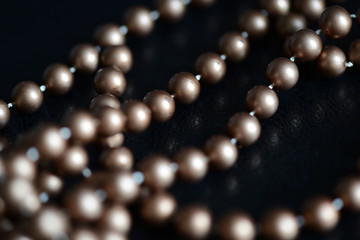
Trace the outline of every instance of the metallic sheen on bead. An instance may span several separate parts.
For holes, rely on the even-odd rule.
[[[65,121],[65,125],[71,130],[71,138],[74,142],[79,143],[85,144],[90,142],[94,140],[96,136],[97,132],[97,124],[94,117],[89,113],[86,111],[80,110],[70,112]]]
[[[73,73],[71,73],[69,67],[63,64],[59,63],[56,63],[51,65],[44,71],[43,78],[44,85],[46,86],[46,90],[52,93],[57,95],[61,95],[66,93],[71,89],[73,85],[74,79]]]
[[[339,6],[330,6],[323,12],[320,18],[319,23],[320,28],[323,33],[327,36],[331,38],[337,39],[345,37],[350,31],[351,29],[352,24],[352,20],[348,11],[343,8]]]
[[[0,99],[0,129],[5,127],[8,123],[10,119],[10,111],[7,105],[4,101]]]
[[[97,50],[93,45],[85,43],[84,43],[77,45],[71,50],[70,55],[70,61],[73,67],[78,70],[82,72],[87,74],[95,72],[98,66],[99,58],[99,54]]]
[[[351,44],[349,48],[349,57],[350,61],[354,64],[355,67],[360,68],[360,39],[355,39]]]
[[[96,74],[94,78],[94,87],[96,91],[100,94],[109,93],[113,95],[118,97],[122,95],[124,92],[126,88],[126,81],[125,77],[122,72],[115,68],[111,67],[107,67],[99,70]]]
[[[65,174],[72,175],[81,174],[82,171],[87,167],[88,163],[88,156],[87,152],[84,148],[80,146],[75,145],[67,148],[56,162],[57,170]]]
[[[275,16],[275,17],[287,15],[289,13],[290,9],[290,0],[261,0],[260,3],[261,8],[265,9],[271,16]]]
[[[147,105],[137,100],[127,100],[123,105],[123,110],[127,117],[128,118],[126,126],[126,130],[133,133],[139,133],[144,131],[147,129],[151,122],[151,111]]]
[[[274,90],[271,89],[266,86],[262,85],[258,85],[256,86],[255,86],[249,90],[246,96],[246,105],[248,109],[248,110],[254,112],[257,117],[262,118],[268,118],[275,114],[278,108],[279,102],[278,97]]]
[[[179,167],[178,172],[179,176],[183,179],[189,181],[197,181],[205,177],[206,174],[208,170],[208,164],[207,157],[201,150],[194,147],[185,147],[176,153],[174,157],[174,161],[177,162]]]
[[[288,90],[295,86],[298,81],[299,77],[299,72],[298,68],[295,63],[290,60],[289,59],[280,57],[281,58],[276,58],[268,64],[266,71],[266,75],[268,80],[273,84],[276,89],[283,90]]]
[[[95,43],[101,47],[112,46],[122,45],[125,44],[125,36],[121,33],[119,25],[114,23],[107,23],[98,27],[95,31],[94,35],[94,39]]]
[[[277,20],[276,27],[277,30],[281,36],[286,37],[290,36],[297,31],[303,29],[307,27],[307,21],[305,17],[301,14],[297,13],[289,13],[289,14],[282,17]]]
[[[143,219],[149,223],[153,225],[161,225],[163,224],[172,217],[176,209],[177,205],[175,198],[171,195],[167,193],[163,192],[157,192],[150,196],[145,199],[141,204],[140,212]]]
[[[65,150],[67,146],[67,143],[65,139],[61,136],[59,127],[54,125],[45,125],[40,128],[36,134],[35,145],[39,153],[41,159],[50,159],[54,160],[61,156]]]
[[[108,107],[103,107],[105,108],[100,108],[95,114],[98,120],[97,133],[103,136],[112,136],[116,134],[124,131],[127,123],[127,117],[123,111],[119,109],[110,108]]]
[[[318,20],[321,14],[322,14],[326,7],[325,0],[295,0],[293,3],[293,5],[296,10],[301,12],[306,17],[311,20]]]
[[[339,48],[335,46],[325,46],[317,60],[317,66],[324,75],[331,77],[336,77],[342,74],[346,69],[347,68],[346,63],[346,57],[344,52]]]
[[[157,121],[162,122],[164,122],[170,119],[173,115],[175,111],[175,102],[168,92],[161,90],[153,90],[146,95],[143,100],[145,104],[149,107],[152,113],[152,118]]]
[[[28,81],[24,81],[15,86],[15,87],[12,92],[11,96],[12,100],[12,104],[20,111],[24,113],[31,113],[37,111],[41,106],[43,102],[43,94],[40,90],[39,86],[33,82]]]
[[[261,127],[259,122],[257,118],[246,113],[242,112],[241,113],[237,113],[235,114],[229,119],[227,127],[229,135],[237,140],[237,143],[241,146],[247,146],[252,144],[257,141],[257,140],[260,136],[261,131]]]
[[[104,187],[110,199],[117,202],[126,204],[130,203],[135,200],[138,196],[140,192],[140,190],[131,173],[124,171],[119,171],[114,173],[113,173],[108,176],[105,177],[107,177],[105,181]]]
[[[222,37],[219,42],[219,50],[221,53],[226,55],[226,59],[232,62],[239,62],[245,59],[248,54],[249,50],[249,43],[247,39],[242,36],[239,32],[229,32],[222,36]]]
[[[120,46],[114,46],[106,47],[102,52],[100,58],[101,64],[105,67],[115,67],[119,69],[124,73],[125,73],[129,72],[132,67],[133,63],[133,58],[131,50],[127,47],[127,46],[124,45]]]
[[[184,104],[189,104],[195,101],[198,97],[200,93],[200,85],[198,81],[193,74],[185,72],[181,72],[176,74],[169,80],[169,82],[168,87],[170,92],[175,96],[176,101],[181,103]]]
[[[196,60],[195,67],[196,72],[201,75],[201,81],[206,83],[209,84],[214,84],[218,83],[225,77],[226,71],[226,63],[222,60],[218,54],[212,53],[204,53]]]
[[[186,8],[182,0],[157,0],[156,4],[156,8],[162,18],[170,21],[174,21],[178,20],[184,15]]]
[[[269,21],[268,17],[264,15],[261,11],[255,10],[249,10],[240,15],[240,17],[238,21],[238,27],[240,31],[244,31],[248,33],[251,38],[258,38],[262,37],[267,33],[269,26]]]
[[[348,176],[341,180],[338,184],[336,188],[336,195],[342,199],[344,203],[344,207],[353,211],[359,211],[360,209],[360,181],[359,177],[355,176]]]
[[[95,112],[100,108],[107,107],[112,108],[119,109],[121,104],[117,97],[114,96],[114,95],[107,93],[105,94],[101,94],[92,99],[89,108]]]
[[[245,213],[239,212],[234,212],[232,213],[227,215],[220,219],[220,220],[217,226],[217,232],[221,239],[224,240],[252,240],[255,238],[256,234],[256,230],[255,225],[253,221],[250,216]]]
[[[125,25],[128,27],[129,33],[139,36],[143,36],[148,34],[152,31],[154,26],[154,22],[151,16],[150,11],[150,10],[144,7],[140,6],[136,6],[127,10],[125,14]]]
[[[132,220],[129,212],[126,207],[123,206],[119,204],[112,204],[105,209],[103,214],[101,217],[99,222],[100,228],[107,229],[126,235],[130,230],[132,224]]]
[[[320,55],[322,48],[322,42],[320,38],[313,30],[307,29],[303,29],[298,31],[292,35],[289,41],[289,44],[290,50],[294,57],[298,58],[303,61],[310,61],[314,60]]]
[[[205,144],[204,150],[209,159],[211,166],[212,166],[218,169],[225,169],[229,168],[234,165],[237,159],[238,154],[238,150],[236,146],[232,143],[229,137],[221,135],[211,137]]]

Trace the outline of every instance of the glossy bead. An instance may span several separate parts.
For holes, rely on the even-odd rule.
[[[289,42],[290,51],[291,51],[294,57],[298,58],[303,61],[310,61],[314,60],[320,55],[322,48],[322,42],[319,36],[313,31],[309,29],[302,29],[293,34],[290,39]]]
[[[4,161],[5,167],[6,176],[18,178],[17,177],[25,179],[30,181],[34,180],[37,174],[37,168],[34,162],[28,158],[25,154],[18,153],[14,153],[9,156],[6,157],[6,161]]]
[[[197,181],[205,177],[206,174],[208,170],[208,161],[207,157],[201,150],[194,147],[185,147],[176,153],[174,157],[174,161],[177,162],[178,166],[178,173],[181,178],[187,181]]]
[[[261,8],[265,9],[271,16],[275,16],[275,17],[287,15],[289,13],[290,9],[290,0],[261,0],[260,3]]]
[[[185,72],[181,72],[176,74],[169,80],[168,88],[169,86],[169,90],[175,97],[176,101],[182,104],[189,104],[195,101],[198,97],[200,93],[200,85],[198,81],[193,74]]]
[[[132,54],[130,50],[127,46],[111,46],[113,47],[108,47],[103,50],[101,54],[101,64],[105,67],[115,67],[119,69],[124,73],[127,73],[131,68],[133,64],[133,58]]]
[[[252,144],[257,141],[257,140],[260,136],[261,131],[261,127],[259,122],[257,118],[246,113],[242,112],[241,113],[237,113],[235,114],[229,119],[227,127],[229,135],[237,140],[237,143],[241,146],[247,146]]]
[[[232,62],[239,62],[245,59],[248,54],[249,50],[249,43],[247,39],[242,36],[239,32],[229,32],[222,36],[222,37],[219,42],[219,51],[224,54],[225,54],[227,60],[231,61]]]
[[[289,59],[280,57],[281,58],[276,58],[268,64],[266,71],[266,76],[269,81],[273,84],[276,89],[283,90],[288,90],[295,86],[298,81],[299,77],[299,71],[297,65]]]
[[[98,136],[96,139],[96,145],[104,149],[113,148],[117,148],[121,146],[124,142],[124,134],[120,133],[117,133],[117,134],[110,136]]]
[[[84,144],[89,143],[89,142],[93,141],[96,136],[97,132],[97,122],[96,122],[94,117],[89,113],[85,111],[81,110],[77,110],[70,113],[67,117],[65,121],[65,125],[71,130],[71,138],[74,142]]]
[[[139,170],[144,174],[144,184],[154,189],[159,190],[165,189],[169,187],[174,182],[175,178],[175,174],[171,166],[171,162],[167,157],[160,155],[150,155],[141,161],[139,166]]]
[[[308,227],[321,232],[325,232],[329,231],[335,227],[339,220],[339,212],[335,208],[331,200],[325,197],[316,197],[305,202],[303,210],[303,216],[305,217],[306,223]]]
[[[67,142],[66,141],[62,136],[60,132],[60,128],[54,125],[43,125],[39,130],[36,135],[35,144],[40,156],[40,158],[45,159],[55,159],[59,157],[65,150],[67,146]]]
[[[360,68],[360,39],[355,39],[351,44],[349,48],[349,57],[350,61],[354,64],[355,67]]]
[[[352,20],[348,11],[343,8],[339,6],[330,6],[322,13],[319,21],[319,25],[322,32],[327,36],[331,38],[337,39],[345,37],[350,31],[351,29],[352,24]]]
[[[204,150],[209,159],[211,165],[216,168],[219,169],[225,169],[229,168],[234,165],[237,159],[238,154],[238,150],[236,146],[232,144],[230,139],[226,136],[220,135],[219,135],[211,137],[205,144]]]
[[[189,205],[182,208],[177,214],[175,221],[175,226],[178,231],[184,238],[189,239],[202,239],[209,235],[212,225],[212,217],[208,209],[200,205]]]
[[[125,44],[125,36],[122,34],[120,30],[120,26],[114,23],[107,23],[102,25],[97,28],[94,34],[94,39],[95,43],[101,47],[112,46],[122,45]]]
[[[180,19],[184,14],[186,9],[186,7],[183,2],[184,1],[178,0],[158,0],[156,3],[156,8],[159,13],[161,18],[171,21],[175,21]]]
[[[296,216],[290,211],[286,209],[273,209],[264,216],[262,222],[262,228],[264,236],[265,236],[271,239],[285,240],[289,240],[296,239],[299,233],[299,228]]]
[[[282,17],[278,19],[276,24],[276,28],[278,32],[281,36],[286,37],[290,36],[297,31],[303,29],[307,27],[307,21],[303,14],[295,13],[289,13],[289,14]]]
[[[54,195],[58,194],[61,190],[64,184],[62,179],[54,174],[53,174],[49,172],[41,172],[36,181],[37,183],[36,185],[39,191],[47,193],[49,195]]]
[[[72,231],[70,235],[70,239],[73,240],[101,240],[98,235],[94,230],[90,229],[89,229],[82,227],[83,228],[79,228],[72,230]]]
[[[132,222],[130,214],[127,209],[123,206],[118,204],[113,204],[106,208],[101,218],[99,223],[100,227],[104,229],[108,229],[125,235],[128,233],[131,227]]]
[[[127,117],[128,118],[126,126],[126,130],[133,133],[139,133],[144,131],[147,129],[151,122],[151,111],[147,105],[137,100],[127,100],[123,105],[123,110]]]
[[[360,179],[356,176],[350,176],[341,180],[338,184],[336,188],[336,193],[338,197],[342,199],[344,203],[344,207],[353,211],[359,211],[360,209]]]
[[[271,89],[266,86],[262,85],[258,85],[256,86],[255,86],[249,90],[246,96],[246,104],[249,111],[253,111],[257,117],[262,118],[268,118],[275,114],[278,108],[279,102],[277,94]]]
[[[163,192],[158,192],[148,197],[142,202],[140,210],[141,215],[143,219],[151,224],[155,225],[159,225],[163,224],[170,219],[173,215],[176,209],[177,205],[175,198],[171,195],[167,193]]]
[[[226,73],[226,63],[222,60],[218,54],[212,53],[203,53],[197,60],[195,64],[195,69],[197,73],[201,75],[201,81],[206,83],[209,84],[215,84],[221,81],[224,77]]]
[[[293,3],[295,9],[301,12],[307,18],[311,20],[315,20],[319,19],[320,15],[322,14],[325,9],[326,3],[325,5],[325,0],[295,0]]]
[[[94,78],[94,87],[96,91],[100,94],[107,93],[109,93],[115,96],[121,96],[124,92],[126,88],[126,81],[125,77],[122,72],[115,68],[111,67],[107,67],[99,70],[96,74]]]
[[[175,102],[168,92],[166,92],[162,90],[153,90],[146,95],[143,100],[145,104],[149,107],[152,113],[152,118],[157,121],[162,122],[164,122],[170,119],[173,115],[175,111]]]
[[[33,82],[28,81],[24,81],[16,85],[16,86],[13,90],[11,96],[12,100],[12,104],[20,111],[24,113],[31,113],[37,111],[41,106],[43,102],[43,94],[40,90],[39,86]]]
[[[7,105],[4,101],[0,99],[0,129],[5,127],[8,123],[10,119],[10,111]]]
[[[87,74],[95,72],[98,66],[99,56],[99,54],[97,50],[93,45],[85,43],[77,45],[71,50],[70,55],[70,61],[73,67],[82,72]]]
[[[150,10],[144,7],[140,6],[136,6],[131,8],[125,13],[125,25],[128,27],[129,33],[139,36],[143,36],[148,34],[152,31],[154,26],[154,22],[151,16]]]
[[[75,145],[67,148],[61,156],[56,162],[57,170],[65,174],[73,175],[80,174],[87,167],[88,163],[88,155],[85,149],[79,145],[79,146]]]
[[[256,230],[255,225],[253,221],[250,216],[244,213],[240,212],[236,212],[227,215],[221,219],[220,220],[217,226],[217,232],[221,239],[224,240],[252,240],[255,238],[256,234]]]
[[[113,96],[112,94],[106,93],[107,94],[103,94],[99,95],[92,99],[92,100],[89,107],[92,110],[96,112],[99,108],[107,107],[112,108],[119,109],[121,104],[117,97]]]
[[[116,171],[129,171],[132,169],[134,160],[132,152],[127,148],[125,147],[120,147],[118,148],[110,149],[106,151],[101,155],[100,160],[102,164],[106,169]]]
[[[110,199],[117,202],[126,204],[131,202],[135,200],[138,196],[140,191],[139,187],[135,181],[131,173],[125,172],[118,172],[110,175],[106,180],[104,187]]]
[[[192,0],[191,3],[198,6],[202,7],[206,7],[211,5],[215,3],[215,0]]]
[[[261,11],[255,10],[249,10],[241,14],[241,15],[238,21],[238,27],[240,31],[244,31],[248,33],[251,38],[259,38],[263,36],[267,33],[269,26],[269,22],[268,17],[264,15]]]
[[[346,57],[344,52],[339,48],[335,46],[325,46],[317,60],[317,66],[321,71],[324,75],[331,77],[336,77],[342,74],[346,69]]]
[[[74,80],[74,76],[73,75],[70,71],[69,67],[63,64],[59,63],[56,63],[51,65],[44,71],[43,78],[44,85],[46,86],[46,90],[52,93],[57,95],[61,95],[66,93],[72,88]]]
[[[96,115],[98,119],[99,124],[98,125],[98,133],[104,136],[112,136],[116,134],[125,130],[127,119],[126,115],[119,109],[105,107],[100,109],[96,112]]]

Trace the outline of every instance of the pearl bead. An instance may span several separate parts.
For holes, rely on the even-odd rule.
[[[240,146],[247,146],[252,144],[257,141],[260,135],[261,131],[261,127],[259,122],[257,118],[246,113],[241,112],[243,113],[238,113],[234,115],[229,119],[227,127],[230,136],[235,138]]]
[[[210,138],[206,143],[204,149],[205,152],[209,158],[210,164],[214,167],[218,169],[227,169],[231,167],[235,164],[238,155],[238,151],[237,147],[233,144],[231,142],[230,138],[227,137],[222,135],[218,135]]]
[[[275,114],[278,108],[279,102],[277,95],[273,90],[267,87],[262,85],[257,85],[259,86],[255,86],[249,90],[246,96],[246,104],[249,111],[253,111],[257,117],[262,118],[268,118]]]
[[[76,46],[71,50],[70,55],[70,61],[73,67],[82,72],[87,74],[95,72],[98,66],[99,56],[99,54],[97,50],[93,45],[85,43]]]
[[[146,95],[143,100],[146,105],[150,108],[152,114],[152,118],[157,121],[162,122],[164,122],[170,119],[173,115],[175,111],[175,102],[168,92],[166,92],[162,90],[153,90]]]
[[[195,101],[198,97],[200,93],[200,85],[198,81],[195,77],[195,76],[189,73],[185,72],[181,72],[176,74],[169,80],[168,88],[169,86],[169,90],[175,97],[176,101],[182,104],[189,104]]]
[[[201,81],[206,83],[209,84],[214,84],[218,83],[224,78],[226,71],[226,66],[225,62],[221,59],[219,55],[214,53],[203,53],[197,60],[195,64],[195,68],[197,73],[201,75]]]
[[[183,179],[189,181],[197,181],[205,177],[206,174],[208,170],[208,163],[206,155],[200,150],[194,147],[185,147],[176,153],[174,157],[174,161],[177,162],[179,167],[178,172],[179,176]]]
[[[336,77],[342,74],[346,69],[346,58],[345,54],[340,48],[333,46],[325,46],[317,60],[317,66],[324,75],[331,77]]]
[[[261,13],[260,11],[256,10],[249,10],[240,15],[240,17],[238,21],[238,27],[240,31],[244,31],[248,33],[250,38],[259,38],[264,36],[267,32],[269,28],[269,21],[268,17]]]
[[[101,94],[105,93],[109,93],[115,96],[121,96],[124,92],[126,88],[126,81],[125,77],[122,72],[115,68],[111,67],[105,67],[107,68],[100,69],[96,74],[94,80],[94,87],[97,92]]]
[[[24,113],[31,113],[37,111],[41,106],[43,102],[43,94],[40,90],[39,86],[36,84],[32,82],[28,81],[26,81],[19,83],[13,90],[11,96],[12,100],[12,104],[20,111]]]
[[[240,33],[236,32],[229,32],[222,36],[222,37],[219,42],[219,51],[224,54],[226,55],[226,59],[232,62],[239,62],[245,59],[248,54],[249,50],[249,43],[247,39],[243,37]]]
[[[299,71],[295,63],[286,58],[276,58],[272,61],[271,61],[267,67],[266,72],[267,79],[273,84],[274,84],[274,87],[280,90],[288,90],[295,86],[298,81],[299,77]]]
[[[74,77],[72,73],[70,71],[69,67],[65,65],[60,63],[56,63],[51,65],[44,71],[43,78],[44,85],[46,86],[46,90],[54,94],[58,95],[62,95],[66,93],[71,89],[73,85]]]
[[[339,6],[330,6],[323,12],[320,18],[319,23],[320,28],[323,33],[327,36],[331,38],[337,39],[345,37],[350,31],[351,29],[352,24],[352,20],[349,13],[343,8]]]
[[[119,25],[112,23],[107,23],[98,27],[95,31],[94,35],[94,39],[95,43],[101,47],[112,46],[122,45],[125,44],[125,36],[121,33]]]
[[[133,63],[133,57],[131,52],[129,48],[125,46],[112,46],[110,47],[106,47],[102,52],[100,57],[101,63],[104,67],[114,67],[119,69],[124,73],[125,73],[129,72],[132,67]]]
[[[137,6],[129,9],[125,14],[125,25],[128,27],[129,33],[139,36],[144,36],[148,34],[153,30],[154,24],[154,23],[149,10],[146,8],[141,6]]]
[[[314,60],[320,55],[322,48],[322,42],[319,36],[313,31],[309,29],[302,29],[293,34],[290,39],[289,42],[290,51],[291,51],[294,57],[298,58],[303,61],[310,61]]]
[[[178,20],[184,15],[186,8],[182,0],[158,0],[156,3],[156,8],[162,18],[170,21],[174,21]]]

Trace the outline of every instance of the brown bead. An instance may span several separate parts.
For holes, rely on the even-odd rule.
[[[224,77],[226,73],[226,63],[222,60],[218,54],[212,53],[203,53],[197,60],[195,64],[195,69],[197,73],[201,75],[201,81],[206,83],[209,84],[215,84],[221,81]]]
[[[335,227],[339,220],[339,212],[335,208],[331,200],[325,197],[316,197],[309,200],[305,203],[303,210],[303,214],[305,218],[307,226],[317,231],[324,232],[329,231]]]
[[[126,115],[119,109],[105,107],[100,109],[96,112],[96,115],[98,119],[99,124],[98,125],[98,133],[104,136],[112,136],[120,132],[124,131],[126,125],[127,119]]]
[[[127,73],[132,68],[133,62],[133,58],[132,54],[130,50],[127,46],[111,46],[113,47],[108,47],[106,48],[102,51],[100,61],[101,59],[101,64],[105,67],[115,67],[119,69],[124,73]]]
[[[297,13],[289,13],[289,14],[278,19],[276,24],[276,28],[278,32],[282,37],[286,37],[290,36],[297,31],[303,29],[307,27],[307,21],[305,17],[301,14]]]
[[[269,22],[268,17],[264,15],[261,11],[255,10],[249,10],[241,14],[241,15],[238,21],[238,27],[240,31],[244,31],[248,33],[251,38],[258,38],[262,37],[267,33],[269,26]]]
[[[344,207],[353,211],[359,211],[360,209],[360,181],[359,177],[355,176],[350,176],[341,180],[338,184],[336,188],[336,195],[342,199],[344,203]]]
[[[104,186],[107,193],[110,199],[114,201],[126,204],[131,202],[135,200],[138,196],[140,192],[139,186],[136,183],[131,173],[127,172],[118,172],[112,174],[107,178]]]
[[[2,152],[8,149],[9,147],[9,143],[4,137],[0,137],[0,152]]]
[[[98,66],[99,57],[99,53],[97,49],[93,45],[85,43],[81,44],[77,45],[71,50],[70,55],[70,61],[74,68],[75,66],[76,70],[78,70],[82,72],[87,74],[95,72]]]
[[[237,159],[238,154],[238,150],[236,146],[232,144],[230,138],[227,137],[222,135],[212,136],[205,144],[204,150],[208,157],[211,165],[216,168],[219,169],[225,169],[229,168],[234,165]]]
[[[324,34],[330,38],[338,39],[344,37],[350,32],[352,24],[352,20],[348,11],[343,8],[339,6],[330,6],[322,13],[320,17],[319,24],[321,30]]]
[[[24,81],[16,85],[16,86],[13,90],[11,96],[12,100],[12,104],[20,111],[24,113],[31,113],[37,111],[41,106],[43,102],[43,94],[40,90],[39,86],[33,82],[28,81]]]
[[[215,3],[215,0],[192,0],[191,3],[197,6],[204,7],[210,6],[211,5]]]
[[[55,159],[59,157],[65,150],[67,146],[67,143],[65,139],[61,136],[60,132],[60,128],[54,125],[45,125],[40,128],[36,134],[35,145],[36,147],[39,152],[40,158],[45,159]]]
[[[113,204],[106,208],[99,222],[99,223],[100,228],[111,230],[125,235],[128,233],[131,227],[132,222],[131,217],[129,212],[124,206],[117,204]]]
[[[81,110],[77,110],[70,113],[67,117],[65,124],[71,131],[71,138],[74,142],[84,144],[88,143],[94,140],[96,136],[97,132],[97,124],[94,117],[89,113],[85,111]]]
[[[326,3],[325,5],[325,0],[295,0],[293,3],[295,9],[301,12],[306,17],[311,20],[315,20],[319,19],[320,15],[322,14],[325,9]]]
[[[177,214],[175,221],[175,225],[178,231],[181,235],[187,239],[202,239],[209,235],[212,225],[212,219],[211,214],[208,209],[200,205],[188,205],[180,210]]]
[[[252,240],[255,238],[256,234],[256,230],[255,225],[253,221],[250,216],[244,213],[240,212],[236,212],[227,215],[221,219],[220,220],[217,226],[217,230],[218,234],[222,240]]]
[[[184,1],[178,0],[158,0],[156,3],[156,8],[159,13],[161,18],[171,21],[175,21],[178,20],[183,17],[184,13],[185,13],[186,7],[183,2]]]
[[[65,174],[74,175],[79,174],[87,167],[89,159],[88,160],[88,155],[86,151],[82,146],[78,145],[74,145],[67,148],[61,156],[56,162],[57,170]]]
[[[173,99],[168,92],[161,90],[153,90],[146,95],[143,100],[145,104],[149,107],[152,113],[152,118],[157,121],[162,122],[164,122],[170,119],[173,115],[175,111],[175,103]]]
[[[124,134],[120,133],[118,133],[112,136],[98,136],[96,139],[96,145],[100,147],[101,148],[107,149],[108,148],[117,148],[121,146],[124,142]]]
[[[147,129],[151,122],[151,111],[147,105],[137,100],[127,100],[123,105],[123,110],[125,113],[128,119],[126,127],[126,130],[133,133],[139,133],[144,131]]]
[[[344,52],[339,48],[335,46],[325,46],[317,60],[317,66],[321,71],[324,75],[331,77],[336,77],[342,74],[346,69],[346,57]]]
[[[249,90],[246,96],[246,104],[249,111],[253,111],[257,117],[262,118],[268,118],[275,114],[278,108],[279,102],[277,94],[271,89],[266,86],[262,85],[258,85],[256,86],[255,86]]]
[[[4,101],[0,99],[0,129],[5,127],[8,123],[10,119],[10,111],[7,105]]]
[[[299,77],[299,71],[297,65],[289,59],[280,57],[281,58],[276,58],[268,64],[266,71],[266,75],[268,80],[273,84],[276,89],[283,90],[288,90],[295,86],[298,81]]]
[[[219,51],[224,54],[226,55],[226,59],[232,62],[239,62],[243,60],[247,57],[249,50],[249,44],[247,39],[243,37],[240,33],[236,32],[229,32],[222,36],[222,37],[219,42]]]
[[[171,195],[167,193],[163,192],[157,192],[147,198],[142,202],[140,210],[141,211],[141,215],[143,219],[151,224],[155,225],[159,225],[163,224],[170,219],[173,215],[176,209],[177,205],[175,198]]]
[[[257,118],[246,113],[242,112],[241,113],[237,113],[235,114],[229,119],[227,127],[229,135],[235,138],[240,146],[247,146],[252,144],[257,141],[257,140],[260,136],[261,132],[261,127],[259,122]]]
[[[70,235],[70,239],[73,240],[101,240],[98,235],[93,229],[89,229],[85,228],[81,227],[83,228],[78,228],[72,231]]]
[[[9,177],[13,177],[17,178],[17,177],[32,181],[34,180],[37,174],[37,168],[34,162],[28,158],[25,154],[18,153],[14,153],[9,156],[6,157],[6,161],[4,161],[6,175]]]
[[[260,6],[266,10],[271,16],[275,16],[275,17],[287,15],[289,13],[290,7],[290,0],[261,0],[260,2]]]
[[[303,29],[298,31],[292,35],[289,41],[289,46],[292,53],[294,57],[298,58],[303,61],[310,61],[314,60],[320,55],[322,48],[322,42],[320,38],[313,30],[307,29]]]
[[[198,97],[200,93],[200,85],[198,81],[193,74],[192,74],[185,72],[181,72],[176,74],[169,80],[168,88],[169,86],[169,90],[175,97],[176,101],[177,101],[182,104],[189,104],[195,101]]]
[[[94,87],[96,91],[100,94],[107,93],[109,93],[115,96],[121,96],[124,92],[126,88],[126,81],[125,77],[122,72],[115,68],[111,67],[105,67],[107,68],[100,69],[95,76],[94,81]]]
[[[126,236],[123,235],[123,234],[110,230],[100,230],[98,234],[100,239],[103,240],[127,240]]]
[[[136,6],[127,10],[125,14],[125,25],[128,27],[129,33],[139,36],[144,36],[148,34],[153,30],[154,26],[154,22],[151,16],[150,11],[150,10],[144,7],[140,6]]]
[[[144,184],[154,189],[159,190],[165,189],[169,187],[174,182],[175,178],[175,174],[171,166],[171,162],[167,157],[160,155],[150,155],[141,161],[139,166],[139,170],[144,174]]]
[[[74,79],[73,73],[71,73],[69,67],[63,64],[59,63],[56,63],[51,65],[44,71],[43,78],[44,85],[46,86],[46,90],[52,93],[52,94],[61,95],[66,93],[71,89],[73,85]]]
[[[54,195],[58,194],[61,190],[64,184],[63,185],[63,180],[59,177],[49,172],[42,172],[37,178],[36,182],[37,187],[40,192],[44,192],[50,195]]]
[[[296,239],[299,233],[299,228],[298,223],[296,217],[290,210],[284,209],[273,209],[266,214],[263,218],[261,224],[264,236],[271,239],[285,240],[289,240]]]
[[[208,161],[207,157],[201,150],[194,147],[185,147],[176,153],[174,157],[174,161],[177,162],[179,167],[178,172],[179,176],[183,179],[187,181],[197,181],[205,177],[206,174],[208,170]]]
[[[122,34],[120,30],[120,26],[114,23],[107,23],[102,25],[97,28],[94,34],[94,39],[95,43],[101,47],[112,46],[122,45],[125,44],[125,36]]]
[[[355,67],[360,68],[360,39],[355,39],[351,44],[349,48],[349,57],[350,61],[354,64]]]
[[[96,112],[99,108],[107,107],[117,109],[119,109],[121,104],[117,97],[113,96],[112,94],[106,93],[107,94],[103,94],[99,95],[92,99],[92,100],[89,107],[92,110]]]
[[[132,169],[134,160],[132,152],[127,148],[125,147],[120,147],[118,148],[110,149],[106,151],[101,155],[100,160],[102,164],[105,168],[109,170],[120,171],[129,171]]]

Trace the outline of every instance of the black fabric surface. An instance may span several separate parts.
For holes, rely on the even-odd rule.
[[[333,79],[323,77],[316,69],[313,63],[300,64],[300,82],[291,91],[279,92],[280,106],[275,116],[266,120],[261,120],[262,134],[259,141],[252,146],[240,150],[237,165],[228,171],[210,173],[203,181],[193,184],[178,181],[170,190],[177,198],[180,206],[192,202],[204,203],[212,210],[215,220],[224,213],[236,209],[247,210],[257,221],[265,210],[275,206],[288,206],[298,213],[305,199],[315,194],[327,194],[332,196],[335,183],[344,175],[355,172],[360,149],[360,71],[349,68],[343,76]],[[152,5],[152,1],[142,0],[113,1],[109,0],[48,1],[42,0],[17,1],[2,0],[0,10],[0,36],[1,56],[0,60],[1,98],[9,102],[12,88],[22,80],[31,80],[41,84],[42,71],[50,64],[56,62],[68,63],[68,54],[71,47],[80,42],[91,42],[93,31],[99,24],[110,21],[120,23],[126,7],[138,4]],[[134,153],[137,162],[150,153],[161,153],[171,156],[183,146],[192,145],[202,147],[207,138],[215,134],[226,133],[227,119],[234,113],[245,110],[244,100],[247,90],[257,84],[268,84],[265,75],[266,65],[275,57],[282,56],[282,40],[277,34],[272,19],[272,27],[267,37],[252,43],[249,57],[242,63],[228,65],[227,75],[223,82],[214,86],[202,86],[201,96],[195,103],[188,106],[178,106],[174,117],[167,123],[153,123],[145,133],[135,135],[127,134],[125,143]],[[217,50],[217,42],[223,33],[236,29],[236,21],[240,11],[257,6],[255,1],[219,0],[217,4],[207,9],[190,7],[184,19],[174,24],[159,21],[154,31],[150,36],[140,39],[129,37],[127,41],[134,54],[134,68],[127,75],[128,87],[121,101],[132,98],[141,99],[149,91],[155,89],[167,89],[167,82],[174,73],[182,71],[193,71],[193,65],[197,57],[204,52]],[[92,87],[92,76],[76,75],[75,85],[71,92],[59,98],[46,94],[41,110],[32,115],[20,115],[13,109],[10,123],[0,134],[13,142],[18,135],[45,121],[59,123],[70,108],[86,108],[92,97],[96,95]],[[360,214],[344,212],[339,226],[326,236],[303,231],[298,239],[360,239]],[[177,239],[172,226],[155,229],[148,227],[136,216],[129,239]],[[333,41],[323,37],[324,45],[335,44],[347,52],[350,42],[360,36],[360,27],[354,24],[351,34],[344,39]],[[352,14],[360,7],[359,0],[349,0],[342,4]],[[98,168],[97,150],[91,149],[91,169]],[[309,24],[311,28],[317,29],[317,22]],[[136,215],[137,209],[136,204],[132,209]]]

